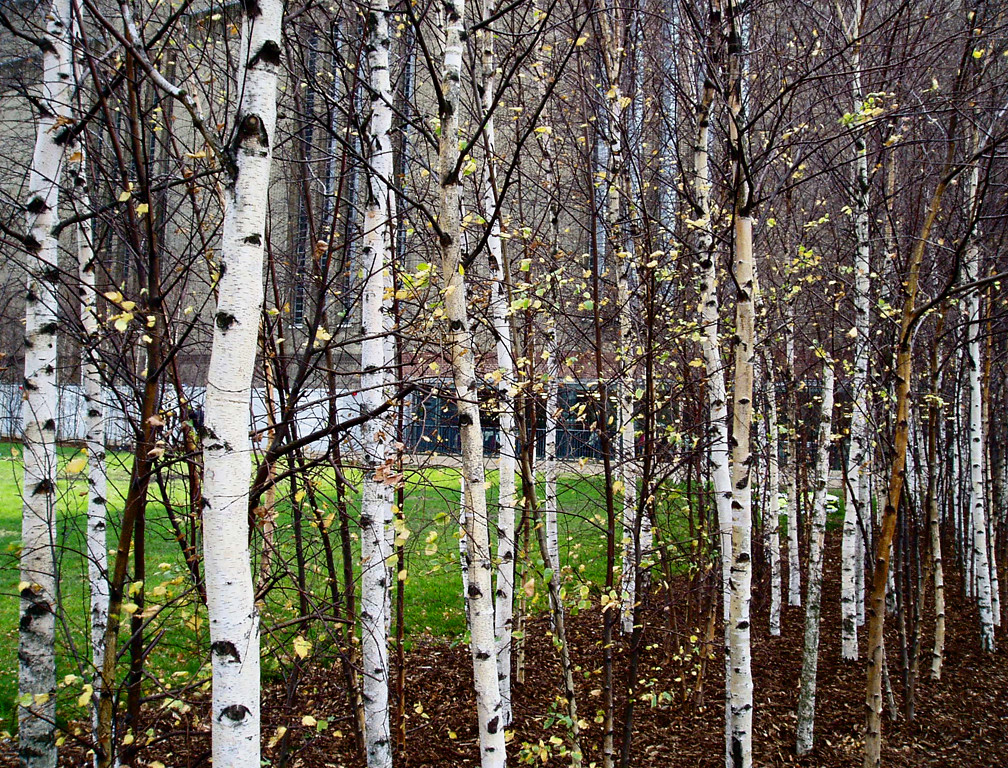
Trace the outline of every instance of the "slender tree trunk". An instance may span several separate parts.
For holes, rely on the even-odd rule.
[[[752,763],[752,731],[753,685],[751,670],[750,626],[751,580],[751,527],[752,523],[751,470],[752,457],[750,439],[752,415],[754,325],[753,288],[752,218],[737,211],[735,226],[735,255],[734,272],[737,289],[735,329],[737,337],[735,357],[733,414],[732,497],[732,518],[729,620],[726,629],[729,640],[731,731],[730,752],[732,768],[748,768]]]
[[[700,318],[701,347],[707,378],[706,387],[709,412],[708,450],[717,512],[722,591],[722,621],[724,626],[726,763],[730,764],[731,721],[731,661],[729,649],[730,587],[731,580],[733,495],[728,436],[728,416],[724,366],[721,354],[718,329],[720,310],[710,205],[709,133],[710,115],[716,91],[712,62],[700,64],[702,75],[702,91],[697,111],[695,142],[693,148],[693,177],[696,224],[696,254],[699,266],[701,284],[698,310]],[[721,23],[721,4],[715,0],[711,4],[708,24],[707,59],[713,60],[718,50],[717,36]]]
[[[27,223],[29,256],[25,313],[25,356],[22,447],[24,467],[20,570],[19,675],[18,727],[20,764],[26,768],[50,768],[56,765],[55,698],[56,536],[55,501],[57,464],[55,455],[57,394],[56,390],[58,243],[52,232],[58,214],[60,177],[64,155],[61,126],[69,117],[72,61],[69,38],[70,0],[54,0],[49,11],[42,55],[43,69],[35,147],[30,170]]]
[[[870,269],[868,196],[869,186],[865,129],[861,121],[863,106],[860,33],[862,9],[861,0],[856,0],[853,12],[854,24],[849,36],[852,45],[853,95],[853,112],[856,124],[853,129],[854,149],[854,165],[853,170],[856,249],[854,290],[855,324],[854,375],[852,384],[854,399],[852,404],[847,476],[848,491],[843,524],[841,568],[841,596],[842,658],[849,661],[857,658],[858,597],[856,572],[861,541],[859,523],[865,517],[866,501],[862,493],[866,486],[861,480],[861,474],[867,472],[869,388],[868,382],[870,318],[869,313]]]
[[[753,684],[751,669],[751,623],[750,618],[752,566],[751,530],[752,526],[751,438],[755,332],[754,327],[755,271],[751,190],[744,166],[743,105],[746,11],[732,0],[729,4],[728,77],[729,85],[728,104],[730,115],[729,148],[732,160],[734,208],[734,249],[733,270],[736,293],[735,333],[736,337],[733,391],[731,565],[729,619],[726,631],[729,639],[730,685],[728,702],[731,712],[730,765],[734,768],[750,768],[752,760]]]
[[[930,672],[933,680],[941,680],[946,625],[943,564],[938,499],[939,456],[938,448],[940,425],[940,406],[939,393],[941,389],[936,343],[932,348],[930,362],[931,396],[928,400],[928,441],[927,445],[928,467],[928,488],[926,501],[928,520],[929,541],[931,552],[931,568],[934,584],[935,631]],[[940,338],[944,328],[946,309],[943,305],[936,328],[936,338]]]
[[[497,768],[506,764],[502,705],[497,675],[491,571],[492,563],[489,540],[482,434],[473,346],[466,302],[466,283],[461,263],[461,187],[458,136],[459,132],[460,86],[463,52],[464,0],[447,0],[444,4],[444,66],[441,80],[439,170],[441,201],[438,222],[442,253],[444,315],[457,399],[462,449],[462,472],[466,489],[464,496],[467,517],[464,532],[470,563],[467,585],[471,649],[478,716],[481,765],[485,768]]]
[[[911,253],[905,285],[906,297],[902,311],[895,365],[895,430],[886,501],[876,539],[868,617],[865,751],[863,768],[879,768],[881,746],[882,681],[884,670],[884,649],[883,636],[887,587],[892,544],[904,479],[909,428],[909,407],[912,372],[912,333],[916,320],[915,304],[924,249],[948,184],[948,174],[955,147],[954,137],[949,143],[941,180],[936,187],[918,238]],[[955,116],[948,135],[955,137]]]
[[[984,435],[982,413],[981,362],[980,345],[981,327],[980,288],[971,289],[966,298],[968,319],[967,336],[967,351],[969,398],[969,442],[971,531],[976,593],[978,604],[982,651],[994,651],[994,629],[990,562],[988,556],[988,527],[986,513],[986,490],[984,486]],[[974,241],[968,245],[964,266],[964,282],[969,283],[979,278],[979,248]],[[969,186],[970,191],[971,209],[976,208],[979,168],[975,165],[971,171]]]
[[[387,345],[389,266],[392,254],[393,212],[390,185],[393,173],[391,89],[389,67],[389,10],[387,0],[376,0],[367,11],[368,36],[366,45],[371,112],[364,141],[367,163],[361,255],[364,280],[362,307],[361,378],[361,413],[372,413],[386,401],[388,369]],[[390,539],[393,493],[397,480],[390,453],[393,434],[389,419],[382,416],[369,418],[361,427],[364,468],[361,503],[361,631],[366,762],[369,768],[389,768],[392,764],[389,705],[388,610],[388,563],[393,554]]]
[[[776,394],[776,381],[773,360],[768,357],[766,361],[766,394],[767,402],[766,425],[768,460],[768,472],[764,521],[768,542],[771,576],[771,596],[769,626],[771,636],[779,636],[781,631],[782,576],[780,557],[779,518],[779,481],[778,432]]]
[[[590,252],[594,370],[597,382],[597,410],[595,428],[598,436],[603,468],[604,497],[606,514],[605,539],[605,578],[604,593],[610,601],[615,593],[616,521],[612,440],[609,429],[609,392],[604,380],[603,353],[603,323],[600,308],[602,293],[601,281],[606,240],[594,184],[596,170],[593,170],[589,182],[589,203],[591,219]],[[606,610],[602,614],[603,696],[603,768],[612,768],[615,754],[614,743],[614,643],[618,618],[613,610]],[[594,148],[591,168],[596,169],[603,167],[601,159],[607,151],[605,143],[600,138],[602,133],[596,127]]]
[[[491,284],[490,307],[496,344],[499,412],[498,468],[499,480],[497,530],[497,572],[495,594],[495,641],[498,677],[501,697],[503,726],[510,725],[512,717],[511,697],[511,669],[515,560],[515,483],[517,448],[515,433],[515,383],[513,343],[511,325],[508,315],[509,295],[500,228],[500,217],[492,215],[501,205],[497,194],[495,124],[493,113],[496,84],[496,69],[492,26],[476,32],[481,48],[480,97],[485,119],[484,136],[485,158],[480,187],[484,219],[493,221],[487,240],[487,246]],[[494,17],[496,9],[495,0],[483,0],[482,18],[488,20]]]
[[[543,155],[545,175],[544,183],[549,200],[550,227],[549,231],[550,265],[552,273],[549,278],[550,293],[556,313],[549,313],[546,319],[545,351],[548,355],[545,414],[545,452],[543,465],[544,477],[544,516],[548,548],[552,562],[559,562],[557,480],[559,471],[557,443],[560,408],[559,387],[563,359],[556,315],[562,314],[563,306],[562,300],[560,252],[560,204],[557,186],[556,158],[548,112],[544,110],[543,123],[549,130],[539,132],[538,136]],[[540,98],[545,102],[547,94],[547,70],[544,62],[537,69]]]
[[[634,245],[623,215],[624,200],[629,204],[629,187],[625,165],[622,138],[625,107],[631,99],[623,97],[622,70],[624,55],[618,36],[622,33],[623,9],[609,6],[608,1],[599,17],[602,30],[605,71],[608,88],[605,94],[608,114],[609,164],[607,171],[607,220],[616,276],[618,322],[616,347],[619,370],[616,379],[619,472],[623,506],[621,517],[622,569],[620,583],[622,628],[625,633],[632,630],[632,606],[635,601],[634,588],[636,562],[633,544],[633,532],[636,527],[638,473],[636,468],[633,414],[634,389],[631,338],[631,300],[629,287],[633,264]]]
[[[104,408],[99,349],[100,336],[96,302],[95,271],[96,259],[93,249],[93,233],[90,219],[85,218],[76,228],[76,250],[79,284],[80,317],[85,336],[82,354],[82,362],[88,467],[88,495],[86,544],[90,601],[90,632],[92,661],[95,671],[91,683],[94,691],[93,724],[97,734],[98,704],[104,655],[104,642],[109,604],[107,563],[108,559],[107,531],[107,488]],[[68,165],[74,214],[79,215],[89,212],[91,205],[88,191],[86,151],[83,141],[72,145]],[[73,67],[74,88],[78,91],[78,101],[82,82],[75,59]],[[78,37],[75,33],[72,38],[76,47]]]
[[[264,0],[248,5],[243,20],[239,78],[241,98],[238,106],[231,176],[225,191],[225,210],[214,336],[207,382],[203,536],[213,680],[211,723],[214,768],[246,768],[260,764],[259,618],[255,603],[248,543],[247,516],[251,454],[248,431],[249,402],[263,292],[262,263],[276,108],[277,71],[280,63],[282,3],[277,0]]]
[[[522,452],[522,476],[523,492],[528,524],[534,529],[544,569],[548,575],[547,582],[550,598],[551,617],[556,646],[560,657],[564,688],[563,698],[567,716],[570,720],[571,750],[571,768],[581,768],[583,755],[580,740],[580,728],[574,686],[574,668],[565,626],[565,613],[562,600],[559,563],[550,559],[545,527],[539,519],[534,477],[529,424],[527,420],[523,432],[523,442],[526,447]]]
[[[799,536],[799,526],[797,510],[797,496],[798,492],[797,479],[798,458],[797,445],[797,417],[794,338],[795,334],[794,319],[794,305],[789,303],[786,308],[785,329],[786,364],[785,373],[785,416],[786,432],[784,444],[785,448],[785,464],[784,468],[787,503],[786,511],[788,543],[788,604],[798,608],[801,604],[801,578]]]
[[[824,359],[823,368],[823,390],[818,440],[814,496],[810,535],[803,658],[800,679],[796,749],[799,755],[807,754],[813,748],[815,706],[823,573],[824,545],[827,512],[826,501],[829,472],[829,455],[832,436],[832,416],[834,396],[834,373],[832,360]]]

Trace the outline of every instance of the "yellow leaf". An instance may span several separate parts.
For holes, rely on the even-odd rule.
[[[305,496],[306,493],[303,489],[296,492],[294,499],[296,503],[300,503]]]
[[[118,201],[121,202],[125,202],[129,200],[131,196],[131,191],[125,190],[119,194]]]
[[[301,721],[302,725],[308,727],[314,727],[317,723],[317,719],[310,715],[304,715]]]
[[[589,39],[587,35],[583,35],[579,37],[575,43],[575,47],[580,47],[584,45]]]
[[[135,613],[139,608],[137,604],[133,602],[127,602],[122,605],[123,612],[131,615]]]
[[[87,456],[86,452],[82,452],[69,461],[65,470],[69,474],[78,474],[84,470],[87,465]]]
[[[124,333],[128,328],[130,322],[133,318],[133,314],[129,312],[125,312],[116,316],[114,322],[114,328],[121,333]]]
[[[146,203],[142,203],[136,206],[136,214],[141,215],[148,213],[149,209],[149,205]]]
[[[82,692],[76,702],[78,707],[84,707],[88,705],[91,700],[94,690],[92,684],[85,684],[82,689]]]
[[[535,589],[535,582],[534,578],[530,578],[523,586],[523,589],[526,596],[530,598],[534,595]]]
[[[284,735],[287,731],[286,726],[279,726],[274,734],[270,739],[267,745],[267,747],[271,749],[276,746],[279,741]]]
[[[293,642],[294,651],[299,658],[303,658],[307,657],[311,650],[312,646],[311,642],[298,635]]]
[[[116,303],[121,302],[123,298],[122,294],[118,291],[109,291],[104,293],[103,292],[103,296],[111,302]]]

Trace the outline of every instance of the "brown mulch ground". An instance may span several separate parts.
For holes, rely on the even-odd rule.
[[[948,628],[944,672],[940,683],[927,676],[934,616],[926,609],[915,721],[883,719],[885,766],[942,766],[995,768],[1008,765],[1008,636],[999,631],[997,654],[981,656],[975,610],[963,602],[958,574],[946,574]],[[754,602],[753,663],[755,685],[754,750],[758,766],[859,766],[866,665],[840,662],[838,540],[829,541],[818,680],[815,751],[799,761],[794,752],[796,709],[804,616],[802,609],[784,607],[782,637],[769,638],[766,602]],[[654,629],[648,633],[640,674],[642,691],[655,693],[657,703],[641,702],[635,707],[631,767],[683,766],[701,768],[723,766],[723,673],[719,650],[707,668],[704,707],[683,703],[683,677],[691,681],[696,661],[666,663],[666,635]],[[396,757],[396,766],[466,766],[479,765],[468,647],[421,636],[407,656],[407,760]],[[306,669],[291,707],[286,707],[283,684],[268,685],[263,692],[263,737],[266,744],[282,725],[288,728],[286,761],[280,758],[282,741],[264,749],[264,757],[292,768],[358,768],[339,667]],[[523,744],[548,745],[551,735],[564,740],[564,729],[549,718],[561,687],[555,651],[547,636],[548,625],[541,619],[529,624],[525,683],[515,689],[513,737],[509,743],[509,763],[518,764]],[[133,765],[195,768],[210,765],[205,703],[185,715],[150,706],[150,734]],[[590,725],[583,737],[587,765],[600,760],[601,726],[594,722],[601,705],[601,616],[596,609],[569,620],[574,659],[581,665],[576,676],[579,713]],[[902,706],[897,637],[890,619],[886,640],[897,705]],[[84,766],[86,757],[69,745],[61,753],[60,766]],[[12,744],[0,744],[0,766],[16,765]],[[301,724],[304,714],[329,723],[325,731]],[[546,765],[569,765],[555,745]],[[620,643],[617,675],[625,674],[626,648]],[[531,758],[542,766],[541,752]]]

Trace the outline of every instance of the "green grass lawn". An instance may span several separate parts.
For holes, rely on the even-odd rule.
[[[439,468],[408,471],[406,478],[406,560],[404,630],[407,638],[426,632],[460,641],[465,633],[458,545],[459,471]],[[209,675],[206,615],[192,588],[192,582],[157,489],[152,483],[146,519],[146,609],[152,616],[145,630],[146,642],[157,637],[146,663],[145,694],[175,688],[189,681],[202,681]],[[67,446],[59,451],[60,468],[58,488],[60,593],[61,613],[58,622],[58,672],[61,718],[87,715],[75,704],[89,671],[87,562],[84,553],[86,474],[68,473],[67,466],[78,450]],[[276,557],[273,562],[274,585],[261,606],[263,675],[275,674],[295,658],[295,637],[310,641],[318,659],[335,658],[334,623],[314,621],[307,627],[290,622],[299,615],[299,597],[296,585],[294,518],[290,488],[277,490]],[[0,553],[4,566],[0,579],[0,729],[13,729],[17,686],[18,554],[20,533],[22,469],[19,446],[0,443]],[[563,579],[573,604],[585,584],[595,593],[605,579],[605,524],[601,477],[584,478],[570,475],[559,480],[559,533]],[[330,469],[313,477],[318,513],[309,508],[307,495],[297,494],[301,515],[309,611],[325,610],[329,595],[326,563],[318,525],[324,526],[332,540],[338,573],[342,574],[335,500],[335,479]],[[129,479],[130,454],[109,452],[109,525],[110,565]],[[534,533],[530,538],[531,566],[526,578],[536,580],[531,610],[543,610],[547,601]],[[168,476],[166,486],[173,504],[185,504],[184,478]],[[349,494],[354,561],[357,557],[356,493]],[[497,501],[497,477],[491,472],[489,502],[492,516]]]

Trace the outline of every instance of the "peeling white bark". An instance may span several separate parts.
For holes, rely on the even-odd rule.
[[[19,689],[18,723],[20,764],[26,768],[55,768],[57,756],[55,732],[55,624],[57,576],[55,554],[56,520],[55,500],[57,463],[55,449],[57,322],[58,242],[51,232],[58,212],[60,175],[64,156],[61,127],[70,115],[69,91],[72,75],[71,49],[69,44],[70,0],[53,0],[47,19],[37,133],[29,179],[27,226],[29,246],[25,308],[25,356],[22,447],[24,467],[20,570]]]
[[[776,395],[776,383],[772,359],[768,359],[766,366],[767,399],[766,430],[768,458],[766,499],[764,523],[769,553],[771,573],[771,596],[769,626],[771,636],[780,636],[781,630],[782,576],[780,554],[779,522],[780,518],[779,495],[779,481],[778,434]]]
[[[981,635],[981,648],[985,651],[993,651],[995,645],[990,564],[988,557],[988,529],[983,471],[984,451],[984,439],[981,414],[980,347],[981,321],[979,289],[972,289],[966,299],[969,324],[967,330],[967,347],[969,407],[969,443],[970,487],[969,500],[971,515],[972,556]],[[974,243],[968,247],[964,268],[964,281],[968,283],[976,280],[979,268],[979,249]],[[976,189],[978,169],[974,166],[970,184],[972,189]]]
[[[868,469],[868,432],[869,384],[868,380],[870,319],[869,314],[870,269],[868,198],[869,186],[865,129],[859,122],[854,127],[854,164],[853,168],[855,233],[856,243],[854,290],[855,324],[853,394],[847,474],[848,490],[843,525],[841,567],[841,595],[842,659],[855,660],[858,656],[857,630],[858,624],[858,570],[861,539],[858,521],[864,519],[868,505],[863,492],[867,486],[860,478]],[[855,22],[851,31],[853,82],[853,114],[859,117],[863,108],[860,44],[861,1],[856,0],[853,13]],[[863,564],[861,581],[863,589]]]
[[[502,705],[497,674],[490,550],[483,449],[473,345],[473,334],[469,324],[464,273],[461,263],[461,192],[458,138],[465,5],[463,0],[446,0],[443,5],[445,46],[441,88],[444,99],[441,107],[438,175],[442,187],[438,222],[441,243],[445,333],[451,358],[458,408],[462,450],[462,469],[466,490],[464,495],[467,517],[464,532],[468,550],[469,572],[466,587],[469,612],[470,640],[478,718],[481,764],[483,768],[501,768],[506,762]]]
[[[92,660],[96,672],[92,678],[94,693],[94,715],[96,719],[104,655],[104,644],[109,608],[107,521],[107,487],[103,392],[98,347],[100,338],[96,304],[95,277],[95,258],[91,222],[85,218],[76,228],[76,250],[79,284],[80,315],[84,334],[82,369],[86,432],[85,442],[88,462],[88,495],[86,544],[90,601],[90,629]],[[75,214],[91,211],[87,184],[85,148],[82,143],[71,148],[68,166]],[[75,65],[74,72],[75,84],[79,82]]]
[[[495,642],[503,724],[510,725],[512,717],[511,696],[511,669],[515,560],[515,514],[517,444],[515,426],[515,382],[513,342],[508,311],[508,295],[499,215],[490,227],[486,243],[491,283],[490,305],[496,348],[498,383],[498,470],[499,480],[497,534],[497,572],[495,590]],[[496,137],[493,111],[496,85],[496,71],[492,26],[476,32],[481,52],[480,100],[486,119],[484,131],[485,158],[480,183],[484,217],[489,221],[500,206],[496,186]],[[496,8],[495,0],[483,0],[482,18],[488,20],[494,16]]]
[[[827,510],[826,501],[829,472],[829,451],[832,438],[832,416],[834,396],[834,373],[832,361],[827,359],[823,364],[823,389],[817,446],[814,495],[810,539],[803,658],[800,679],[796,749],[799,756],[808,753],[813,745],[817,670],[820,633],[821,601],[823,573],[824,544]]]
[[[728,637],[730,666],[729,672],[731,721],[730,755],[732,768],[749,768],[752,764],[753,683],[751,668],[751,622],[750,618],[752,565],[751,541],[752,509],[751,467],[752,463],[751,435],[754,358],[754,268],[752,219],[736,209],[734,273],[736,285],[736,337],[733,404],[732,505],[730,591],[729,618],[726,631]]]
[[[390,365],[388,323],[388,268],[392,258],[393,206],[389,182],[393,176],[391,87],[389,68],[389,9],[387,0],[377,0],[368,8],[366,49],[371,112],[364,139],[367,165],[361,251],[363,274],[361,364],[361,413],[370,413],[381,407],[387,399],[387,378]],[[369,768],[391,768],[392,752],[390,735],[388,630],[390,618],[388,563],[393,553],[392,541],[393,491],[396,481],[391,455],[392,429],[387,416],[371,417],[361,427],[364,468],[361,502],[361,631],[366,762]]]
[[[249,403],[263,293],[262,262],[276,112],[277,74],[280,62],[282,1],[263,0],[247,4],[243,17],[238,79],[240,97],[230,149],[233,175],[224,191],[225,211],[222,231],[220,276],[205,405],[203,545],[211,645],[213,690],[211,716],[213,766],[217,768],[248,768],[260,763],[259,618],[255,603],[248,543],[247,513],[251,459],[249,435]]]
[[[786,309],[785,329],[786,339],[786,369],[785,418],[786,422],[785,449],[785,488],[787,499],[786,513],[788,542],[788,605],[797,607],[801,605],[801,575],[797,507],[797,463],[795,371],[794,326],[794,306],[789,303]]]

